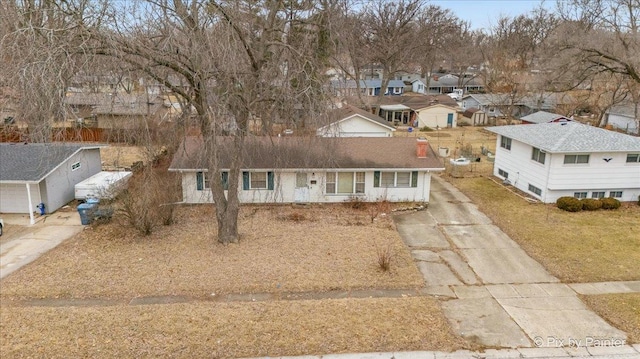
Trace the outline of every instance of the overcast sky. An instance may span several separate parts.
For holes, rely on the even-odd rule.
[[[431,0],[430,3],[452,10],[456,16],[463,20],[470,21],[473,29],[486,28],[496,23],[497,18],[501,15],[514,16],[527,13],[538,7],[543,2],[539,0]],[[554,9],[556,2],[555,0],[548,0],[544,2],[546,9]]]

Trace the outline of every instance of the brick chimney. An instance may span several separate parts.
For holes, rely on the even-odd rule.
[[[427,139],[421,137],[417,139],[416,148],[416,154],[418,158],[427,158],[428,148],[429,145]]]

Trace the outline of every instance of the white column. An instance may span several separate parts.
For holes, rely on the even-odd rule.
[[[35,219],[34,219],[32,203],[30,188],[30,184],[28,183],[26,183],[27,194],[28,198],[28,206],[29,210],[30,222],[31,225],[35,224]]]

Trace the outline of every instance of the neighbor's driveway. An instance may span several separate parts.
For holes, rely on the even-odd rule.
[[[626,339],[625,333],[611,326],[589,309],[580,301],[572,287],[561,283],[502,231],[461,192],[438,176],[432,176],[431,199],[427,211],[395,215],[394,219],[401,236],[410,249],[427,285],[426,291],[446,299],[442,304],[445,313],[455,331],[470,341],[489,347],[554,347],[561,343],[582,346],[593,338],[613,338]]]
[[[0,242],[0,279],[5,277],[25,265],[33,261],[49,250],[83,230],[78,212],[74,210],[60,211],[39,218],[35,224],[30,226],[28,215],[4,214],[2,216],[5,223],[5,229],[2,242]]]

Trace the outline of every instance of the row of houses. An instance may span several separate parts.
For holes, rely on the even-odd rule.
[[[338,138],[316,137],[275,137],[249,136],[245,138],[240,174],[236,179],[229,178],[229,169],[234,153],[231,146],[220,146],[221,177],[217,179],[225,188],[231,180],[237,181],[241,203],[324,203],[341,202],[357,199],[363,201],[399,201],[428,202],[432,174],[444,171],[444,164],[426,139],[409,137],[356,137]],[[546,204],[554,202],[560,197],[594,198],[613,197],[623,201],[636,201],[640,195],[640,138],[572,121],[488,127],[497,137],[493,175]],[[99,145],[43,144],[0,144],[0,213],[31,213],[39,203],[44,203],[48,211],[54,211],[73,199],[73,186],[100,171]],[[187,137],[173,158],[169,170],[180,174],[182,181],[182,197],[184,203],[212,203],[211,184],[215,179],[211,178],[202,155],[202,138]]]
[[[479,93],[485,91],[484,85],[481,79],[477,77],[462,78],[452,74],[437,74],[427,77],[422,77],[417,74],[409,74],[407,75],[400,75],[395,78],[390,80],[384,95],[399,96],[411,92],[417,94],[430,95],[449,94],[459,89],[466,93]],[[362,96],[379,96],[381,91],[382,83],[382,79],[372,79],[360,80],[359,83],[354,80],[342,79],[336,79],[329,81],[330,88],[335,96],[342,97],[357,96],[359,92]]]

